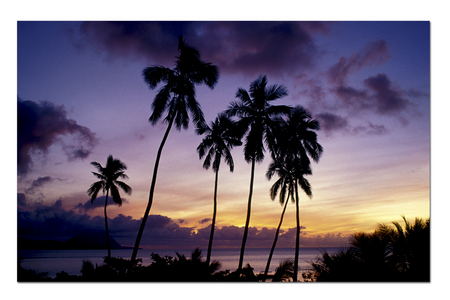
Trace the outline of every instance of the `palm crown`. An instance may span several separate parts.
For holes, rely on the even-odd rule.
[[[164,121],[171,122],[172,120],[179,131],[182,127],[187,130],[189,122],[188,110],[191,115],[194,123],[199,128],[205,123],[203,114],[200,104],[197,102],[195,92],[195,85],[205,83],[208,87],[213,88],[217,82],[219,76],[218,68],[210,63],[206,63],[200,60],[199,52],[194,48],[188,46],[180,36],[178,48],[179,54],[174,69],[155,65],[144,69],[143,72],[144,81],[148,84],[149,88],[154,89],[161,82],[166,83],[157,93],[152,104],[153,113],[148,120],[154,125],[162,116],[167,109],[167,116]]]
[[[122,201],[117,187],[119,187],[128,194],[131,194],[132,190],[127,184],[117,179],[125,179],[129,177],[124,173],[127,167],[118,159],[114,159],[112,155],[109,155],[107,161],[106,166],[102,167],[98,162],[92,162],[91,164],[97,168],[98,172],[92,172],[96,177],[100,179],[99,181],[93,183],[87,192],[90,197],[91,195],[91,203],[95,200],[99,191],[101,190],[104,192],[110,190],[114,202],[120,206],[122,203]]]
[[[197,133],[200,134],[206,133],[206,135],[200,144],[197,148],[200,160],[206,155],[203,167],[208,170],[212,163],[212,167],[214,171],[219,171],[220,163],[222,157],[229,166],[232,173],[234,169],[234,162],[230,151],[233,147],[242,145],[240,138],[240,132],[239,132],[235,122],[229,119],[226,115],[222,113],[217,117],[215,121],[211,122],[211,127],[207,126],[197,129]]]
[[[239,125],[248,133],[245,140],[244,153],[246,161],[249,162],[254,158],[258,162],[263,160],[265,148],[264,143],[272,150],[273,145],[275,140],[274,131],[277,124],[280,120],[279,116],[286,114],[290,111],[290,107],[283,105],[271,105],[270,102],[281,98],[287,95],[287,89],[282,85],[277,85],[267,86],[267,76],[260,76],[250,84],[249,92],[244,89],[239,88],[235,96],[240,99],[240,102],[231,102],[230,106],[227,111],[228,115],[239,117]]]
[[[273,201],[279,192],[279,202],[283,204],[287,196],[290,196],[293,202],[298,198],[298,185],[310,198],[312,195],[311,187],[307,179],[304,178],[303,175],[311,175],[312,173],[309,164],[299,159],[280,158],[271,163],[265,176],[270,180],[276,173],[279,177],[272,186],[270,190],[270,196]]]
[[[276,136],[276,143],[275,160],[277,156],[285,157],[298,158],[306,161],[307,165],[309,162],[309,157],[313,159],[313,161],[318,162],[323,151],[322,146],[317,141],[317,134],[315,131],[320,130],[320,126],[318,121],[312,118],[311,114],[301,106],[297,106],[291,109],[286,120],[282,120],[282,126],[279,127]]]

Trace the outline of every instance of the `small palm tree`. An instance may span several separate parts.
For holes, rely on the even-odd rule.
[[[316,162],[318,162],[323,152],[323,148],[317,141],[317,135],[316,131],[320,130],[320,126],[317,120],[313,119],[310,113],[300,106],[297,106],[290,111],[286,120],[280,128],[281,128],[277,135],[276,151],[274,157],[280,157],[287,161],[293,161],[302,166],[310,166],[310,156]],[[295,272],[294,275],[294,281],[297,281],[298,273],[298,265],[300,234],[300,226],[298,189],[295,187],[296,219],[297,226],[296,231],[296,245],[294,263]],[[295,179],[298,185],[306,184],[307,183],[303,177],[301,172],[298,172]]]
[[[104,167],[97,162],[91,162],[91,165],[95,166],[98,172],[91,172],[100,180],[93,183],[87,191],[88,195],[91,196],[91,202],[93,203],[96,198],[99,191],[106,192],[104,211],[108,256],[106,257],[111,258],[111,251],[109,234],[106,209],[107,205],[109,192],[110,192],[114,202],[121,206],[122,202],[119,192],[118,187],[122,189],[127,194],[131,195],[132,190],[130,186],[123,182],[118,180],[118,178],[125,179],[129,177],[123,172],[128,168],[120,160],[114,159],[112,155],[108,155],[106,166]]]
[[[276,269],[275,273],[272,279],[272,282],[276,282],[291,281],[294,275],[294,263],[292,259],[287,259],[282,261]]]
[[[279,201],[281,205],[284,205],[271,250],[269,255],[264,274],[263,280],[266,279],[279,234],[288,202],[290,197],[294,203],[296,199],[297,185],[298,184],[310,198],[312,194],[310,184],[303,176],[311,173],[309,164],[304,166],[302,165],[300,160],[293,161],[288,159],[283,162],[280,156],[279,158],[270,164],[266,175],[269,180],[276,174],[279,176],[278,180],[273,184],[270,190],[270,196],[273,201],[279,192]]]
[[[153,111],[149,121],[154,125],[162,118],[163,113],[167,111],[167,115],[164,119],[168,124],[167,128],[157,153],[149,195],[149,199],[138,233],[132,254],[131,261],[136,259],[137,254],[144,229],[152,204],[159,163],[164,145],[173,124],[179,130],[188,128],[189,120],[188,111],[191,115],[194,123],[198,128],[204,127],[205,122],[202,110],[195,96],[195,85],[205,83],[211,90],[218,81],[218,68],[212,64],[201,61],[199,53],[196,49],[188,46],[180,35],[178,47],[179,54],[174,69],[158,66],[152,66],[143,70],[143,76],[150,89],[154,89],[161,82],[166,83],[158,92],[153,101],[152,105]]]
[[[218,175],[221,159],[223,158],[229,166],[231,173],[234,169],[234,162],[230,151],[233,147],[242,145],[240,139],[240,135],[236,127],[236,123],[229,119],[226,115],[222,113],[211,123],[211,127],[207,126],[197,129],[197,134],[207,134],[197,148],[200,160],[206,155],[203,167],[208,170],[212,163],[212,168],[215,173],[214,200],[213,211],[213,215],[207,255],[206,264],[209,265],[210,261],[217,209],[217,197]]]
[[[275,141],[274,133],[279,121],[278,117],[289,113],[290,107],[283,105],[271,105],[270,103],[287,95],[287,91],[285,87],[281,85],[277,85],[267,86],[267,76],[260,76],[250,84],[249,92],[241,88],[238,89],[236,96],[241,101],[237,102],[232,102],[226,112],[230,116],[237,116],[239,119],[239,125],[247,135],[245,140],[244,153],[245,160],[251,164],[251,171],[250,188],[248,200],[246,221],[239,259],[238,271],[242,270],[245,247],[247,238],[250,219],[255,165],[255,162],[263,162],[265,149],[264,144],[272,151]]]

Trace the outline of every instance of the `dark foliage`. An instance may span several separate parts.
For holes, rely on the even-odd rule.
[[[429,219],[425,221],[417,218],[413,224],[409,223],[404,217],[405,228],[394,222],[394,228],[381,224],[373,233],[357,233],[353,235],[350,247],[342,249],[332,256],[325,251],[312,265],[315,271],[304,275],[304,280],[311,281],[344,282],[430,282],[430,232]]]
[[[253,269],[249,264],[239,272],[238,271],[232,272],[228,270],[217,272],[220,267],[220,262],[214,261],[209,265],[203,260],[201,250],[197,249],[192,252],[190,258],[176,252],[176,257],[168,256],[161,257],[158,253],[152,253],[152,263],[147,266],[142,266],[142,259],[137,259],[133,261],[121,258],[105,257],[102,265],[94,265],[89,261],[83,261],[81,271],[82,276],[70,275],[63,271],[57,273],[55,278],[48,277],[46,273],[37,273],[32,270],[24,270],[19,263],[18,270],[18,282],[97,282],[256,282],[261,279],[253,273]]]

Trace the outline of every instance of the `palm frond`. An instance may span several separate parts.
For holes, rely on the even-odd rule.
[[[115,184],[117,184],[117,186],[121,188],[125,193],[131,195],[132,191],[132,188],[128,185],[125,183],[121,181],[115,181]]]
[[[113,199],[114,202],[120,206],[122,205],[122,200],[120,196],[119,192],[116,186],[115,185],[111,185],[110,187],[111,195]]]
[[[148,67],[144,69],[142,73],[144,81],[147,83],[150,89],[154,89],[160,82],[167,82],[172,75],[173,77],[173,71],[170,69],[162,66],[158,66],[157,65],[149,67]]]
[[[98,182],[94,182],[87,191],[88,195],[91,196],[91,202],[93,203],[94,201],[97,197],[98,192],[103,189],[104,189],[104,185],[105,186],[103,181],[96,181]]]

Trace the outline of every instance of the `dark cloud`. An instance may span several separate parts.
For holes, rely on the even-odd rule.
[[[203,224],[211,222],[212,219],[210,218],[205,218],[203,219],[198,221],[199,224]]]
[[[374,93],[370,98],[373,102],[375,107],[376,112],[380,114],[388,114],[401,112],[410,106],[410,103],[407,98],[404,98],[403,93],[397,89],[393,88],[390,80],[386,74],[377,74],[376,76],[370,77],[364,81],[365,85]]]
[[[398,88],[394,87],[391,81],[386,74],[378,74],[364,80],[365,89],[358,89],[347,86],[338,86],[332,90],[333,92],[341,103],[343,108],[353,112],[371,111],[380,115],[394,115],[398,116],[403,112],[411,108],[412,108],[412,103],[405,97],[405,93]]]
[[[324,113],[320,113],[314,116],[316,117],[316,118],[319,122],[321,130],[323,130],[328,133],[341,130],[347,130],[349,125],[348,124],[348,120],[343,117],[336,114],[325,112]]]
[[[87,212],[94,209],[99,208],[99,207],[104,208],[106,196],[100,196],[102,197],[97,197],[92,203],[90,199],[83,204],[84,203],[80,203],[74,207],[77,209],[81,212]],[[113,201],[112,197],[108,196],[108,206],[111,205],[119,205]],[[125,198],[121,198],[123,204],[124,203],[128,203],[129,202]]]
[[[75,41],[75,45],[84,47],[91,46],[110,58],[123,57],[131,58],[136,57],[142,57],[151,63],[171,66],[177,51],[178,36],[183,35],[188,44],[198,49],[205,60],[210,61],[217,65],[222,72],[239,72],[252,75],[295,71],[299,68],[307,68],[313,63],[317,52],[312,36],[315,34],[328,32],[331,23],[323,22],[264,22],[253,21],[249,22],[83,22],[79,30],[81,40]]]
[[[17,107],[18,117],[18,175],[25,175],[30,171],[32,164],[32,153],[37,151],[43,154],[47,154],[49,147],[56,142],[61,142],[69,160],[82,159],[87,158],[97,143],[96,135],[86,127],[78,125],[76,121],[67,118],[64,106],[57,106],[50,102],[46,101],[38,103],[29,100],[24,101],[19,98]],[[61,137],[71,135],[74,144],[67,144],[61,141]]]
[[[376,65],[380,64],[386,61],[391,57],[388,51],[386,43],[384,40],[380,40],[368,44],[358,53],[353,53],[349,58],[341,57],[338,63],[337,63],[330,68],[327,73],[329,79],[331,83],[337,83],[342,85],[346,80],[348,75],[359,70],[365,66]]]
[[[388,131],[385,127],[384,125],[375,125],[369,122],[368,126],[357,126],[352,129],[352,132],[356,134],[360,134],[363,133],[369,135],[383,135],[387,133]]]
[[[17,204],[19,208],[24,207],[26,207],[27,203],[26,196],[24,193],[17,193]]]
[[[25,193],[28,194],[34,194],[36,189],[40,188],[41,187],[45,184],[53,181],[54,180],[53,178],[49,176],[44,176],[46,177],[39,177],[38,179],[33,181],[30,187],[25,190]]]
[[[320,113],[315,116],[318,121],[319,121],[321,128],[326,134],[328,136],[332,135],[335,132],[343,132],[351,134],[376,135],[385,135],[388,131],[384,125],[377,125],[367,121],[367,126],[360,125],[356,126],[350,125],[347,119],[339,115],[332,113],[324,112],[326,113]]]
[[[100,216],[92,217],[85,213],[78,213],[73,210],[68,210],[63,207],[64,200],[60,199],[51,204],[44,204],[40,202],[29,203],[25,194],[18,194],[18,236],[41,240],[57,240],[64,241],[78,234],[88,231],[104,231],[104,218]],[[191,227],[182,227],[169,217],[160,215],[149,215],[141,242],[141,247],[150,247],[154,249],[193,249],[197,247],[205,249],[208,244],[211,225],[197,230]],[[110,234],[123,246],[133,246],[142,220],[120,214],[113,218],[108,218],[108,222]],[[244,227],[224,226],[215,228],[214,247],[221,248],[237,248],[241,245]],[[249,227],[247,247],[252,248],[267,248],[272,244],[276,228],[263,228]],[[339,246],[343,240],[340,236],[310,237],[302,233],[301,246]],[[281,248],[293,248],[295,241],[295,228],[290,228],[286,230],[281,230],[277,246]]]

